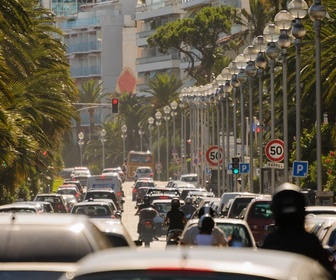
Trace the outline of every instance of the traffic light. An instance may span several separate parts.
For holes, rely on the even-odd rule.
[[[232,159],[232,173],[235,174],[239,174],[239,163],[240,165],[239,161],[239,157],[235,157],[233,158]]]
[[[113,98],[112,101],[112,113],[118,113],[118,108],[119,102],[118,98]]]

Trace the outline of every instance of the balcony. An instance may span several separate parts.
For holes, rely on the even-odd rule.
[[[71,70],[71,76],[74,78],[85,78],[96,77],[100,77],[101,75],[101,66],[92,66],[88,67],[76,67],[78,68],[72,67]]]
[[[212,1],[210,0],[182,0],[182,9],[186,10],[189,9],[197,7],[206,6],[211,5]]]
[[[62,30],[67,30],[88,28],[94,26],[99,26],[101,25],[99,17],[94,17],[90,18],[84,19],[79,19],[67,21],[62,22]]]
[[[101,42],[93,41],[91,42],[81,43],[73,44],[69,44],[68,46],[67,53],[84,53],[97,52],[101,52]]]
[[[142,20],[163,16],[174,14],[180,14],[184,11],[181,10],[181,1],[183,0],[165,0],[167,1],[162,1],[149,4],[141,4],[136,6],[136,20]]]

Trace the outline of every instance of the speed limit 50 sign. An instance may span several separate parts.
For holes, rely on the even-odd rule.
[[[275,162],[279,162],[283,160],[284,158],[284,143],[282,140],[278,139],[275,139],[268,142],[265,148],[265,152],[266,156],[270,161]]]
[[[207,150],[206,155],[207,162],[211,165],[216,166],[219,164],[217,163],[221,164],[223,160],[222,153],[222,148],[218,146],[212,146]]]

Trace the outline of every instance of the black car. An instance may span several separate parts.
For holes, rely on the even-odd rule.
[[[86,201],[90,199],[110,199],[113,201],[117,208],[117,210],[123,211],[123,206],[124,200],[119,201],[116,194],[113,190],[109,189],[91,189],[87,191],[84,198],[84,201]]]

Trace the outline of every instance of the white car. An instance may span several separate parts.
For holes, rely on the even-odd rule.
[[[137,279],[141,280],[166,279],[192,280],[199,279],[228,279],[232,280],[245,279],[283,279],[309,280],[318,279],[333,279],[326,270],[314,260],[304,256],[287,252],[246,248],[237,249],[231,248],[207,247],[206,250],[201,247],[188,248],[187,247],[175,247],[162,250],[150,250],[122,249],[116,248],[95,253],[83,258],[78,263],[78,267],[73,280],[87,279],[85,280],[104,279]],[[62,280],[68,279],[65,274]]]
[[[198,179],[198,175],[195,173],[191,173],[189,174],[185,174],[181,175],[179,180],[185,182],[190,183],[194,185],[196,186],[194,187],[198,187],[199,186]]]

